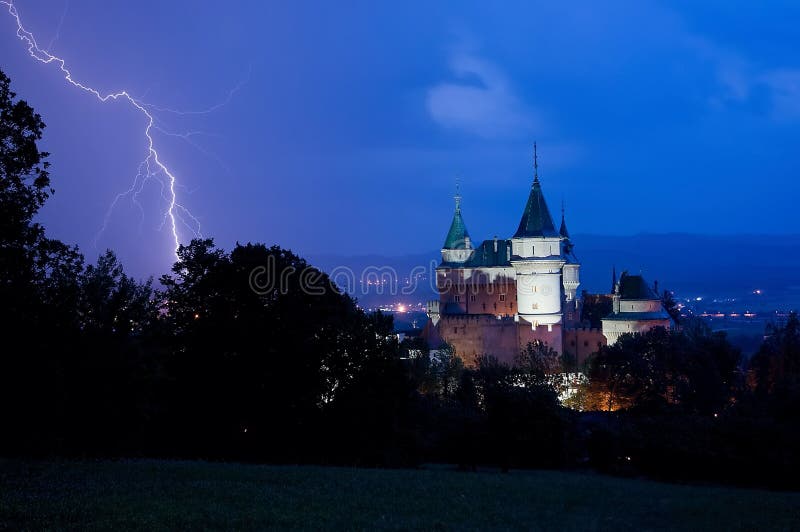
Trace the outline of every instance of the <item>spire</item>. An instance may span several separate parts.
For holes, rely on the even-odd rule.
[[[538,154],[535,142],[534,145],[534,179],[529,197],[521,220],[517,231],[513,238],[538,237],[558,237],[559,233],[555,229],[554,224],[542,192],[538,174]]]
[[[456,180],[456,193],[454,197],[455,203],[455,210],[449,231],[442,249],[472,249],[471,245],[469,235],[461,214],[461,205],[462,197],[460,193],[460,180]]]
[[[617,276],[615,266],[616,265],[612,266],[612,284],[611,289],[612,293],[616,293],[617,287]]]
[[[561,213],[562,215],[561,220],[561,224],[559,232],[562,237],[569,239],[569,235],[565,221],[565,203],[562,199]]]

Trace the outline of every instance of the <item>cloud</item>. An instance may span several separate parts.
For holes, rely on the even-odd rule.
[[[530,133],[539,123],[533,112],[524,105],[517,96],[505,74],[498,68],[489,62],[470,54],[457,54],[451,59],[450,68],[457,81],[440,83],[428,90],[426,105],[431,118],[442,127],[459,130],[482,137],[511,137]]]
[[[770,70],[761,75],[760,80],[770,91],[772,106],[772,116],[777,120],[795,120],[800,119],[800,69],[783,68],[783,69]]]
[[[746,104],[753,101],[761,94],[766,95],[768,103],[767,109],[771,118],[780,121],[791,121],[800,119],[800,68],[784,67],[767,69],[759,67],[743,55],[726,49],[705,38],[692,35],[687,37],[686,41],[699,57],[712,65],[715,77],[720,89],[719,95],[711,101],[714,105],[731,104]]]
[[[704,37],[691,34],[686,34],[683,39],[685,46],[702,61],[711,66],[720,91],[715,100],[716,104],[724,101],[741,103],[747,100],[750,96],[752,81],[751,67],[746,59],[737,53],[724,49],[712,41]]]

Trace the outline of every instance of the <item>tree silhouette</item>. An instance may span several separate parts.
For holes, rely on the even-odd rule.
[[[750,362],[750,369],[755,379],[756,389],[760,394],[767,394],[779,391],[800,390],[800,319],[796,312],[791,312],[784,323],[768,324],[766,331],[766,337],[762,345]]]

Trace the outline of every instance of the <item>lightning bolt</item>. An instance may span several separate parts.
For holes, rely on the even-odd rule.
[[[179,187],[175,174],[163,163],[160,155],[156,148],[153,136],[154,131],[182,138],[199,149],[190,137],[201,132],[191,132],[182,134],[169,132],[159,125],[153,112],[163,112],[181,115],[207,114],[227,104],[234,94],[246,82],[242,82],[230,92],[226,100],[205,110],[195,111],[183,111],[155,106],[142,101],[124,90],[105,94],[94,88],[74,79],[71,72],[67,67],[65,60],[50,53],[39,46],[34,35],[23,26],[19,13],[12,0],[0,0],[0,5],[4,5],[17,24],[16,36],[27,45],[27,51],[32,58],[44,64],[55,63],[63,74],[66,81],[75,87],[96,97],[100,102],[125,101],[142,114],[147,122],[143,132],[147,147],[147,155],[139,165],[131,187],[115,196],[105,215],[102,228],[95,239],[95,245],[99,237],[105,230],[111,215],[118,202],[125,197],[130,197],[144,217],[144,212],[138,198],[144,187],[150,180],[157,180],[161,185],[161,195],[167,206],[158,230],[162,230],[168,224],[173,240],[175,257],[180,244],[178,229],[178,221],[196,237],[202,237],[200,222],[186,207],[177,201],[176,187]]]

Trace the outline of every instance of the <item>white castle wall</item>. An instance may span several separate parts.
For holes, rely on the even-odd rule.
[[[521,315],[536,315],[561,314],[561,290],[560,273],[518,273],[517,277],[518,311]]]
[[[613,345],[619,338],[622,334],[629,333],[645,333],[655,327],[661,327],[670,328],[670,323],[669,319],[661,320],[602,320],[602,334],[606,337],[608,345]]]
[[[541,238],[518,238],[512,239],[512,251],[513,255],[523,258],[542,258],[552,256],[559,256],[561,253],[561,238]]]
[[[660,312],[662,307],[660,300],[621,300],[619,306],[619,312],[623,313],[642,312]]]

